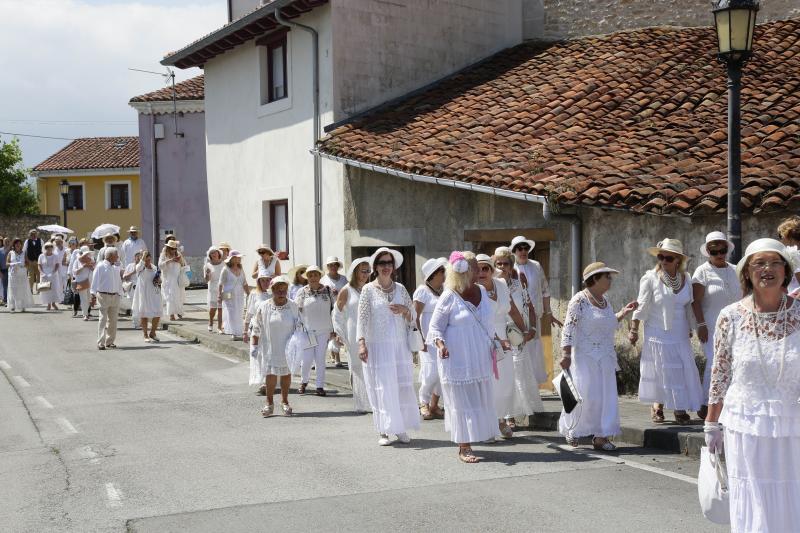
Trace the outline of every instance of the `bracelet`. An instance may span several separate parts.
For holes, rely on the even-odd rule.
[[[697,325],[698,329],[700,327],[707,327],[707,326],[706,322],[700,322],[702,323],[698,323]]]

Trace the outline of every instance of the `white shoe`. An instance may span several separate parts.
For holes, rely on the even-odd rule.
[[[405,433],[400,433],[402,434],[397,434],[398,441],[403,444],[407,444],[411,442],[411,438]]]
[[[391,445],[391,442],[387,435],[381,435],[378,441],[378,445],[381,446],[387,446]]]

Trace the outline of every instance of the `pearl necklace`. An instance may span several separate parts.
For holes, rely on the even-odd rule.
[[[390,303],[393,301],[394,294],[395,290],[395,284],[393,281],[391,287],[387,289],[381,286],[378,280],[376,278],[375,283],[376,285],[381,291]]]
[[[660,272],[660,277],[661,281],[675,293],[679,291],[681,287],[682,281],[680,272],[676,273],[674,277],[670,275],[663,269]]]
[[[606,308],[607,304],[607,300],[603,297],[601,302],[595,299],[591,292],[587,289],[583,289],[585,294],[593,305],[598,308],[602,309]]]
[[[787,304],[787,298],[785,294],[781,297],[781,301],[774,320],[779,320],[781,315],[784,314],[783,335],[781,341],[781,355],[778,374],[774,384],[770,384],[768,377],[761,346],[760,337],[758,331],[761,321],[760,314],[771,315],[774,313],[759,313],[755,308],[755,298],[751,296],[752,316],[753,318],[757,352],[761,369],[765,384],[776,387],[781,380],[784,368],[786,349],[786,338],[788,329]],[[767,323],[774,321],[768,318]]]

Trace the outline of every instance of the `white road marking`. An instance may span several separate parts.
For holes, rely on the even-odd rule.
[[[42,396],[36,396],[34,399],[43,407],[47,409],[52,409],[54,408],[52,404],[45,398]]]
[[[78,431],[66,418],[60,417],[55,419],[56,422],[61,428],[65,433],[72,434],[77,434]]]
[[[2,360],[1,362],[0,360],[0,369],[5,370],[10,370],[12,367],[6,361]]]
[[[108,499],[108,505],[112,507],[116,507],[121,506],[122,494],[119,490],[114,487],[113,483],[105,483],[106,494]]]
[[[604,455],[596,454],[569,446],[565,445],[561,445],[539,438],[525,435],[525,439],[545,445],[548,447],[557,449],[568,452],[586,456],[620,465],[623,465],[682,481],[692,484],[697,485],[697,479],[692,477],[659,468],[627,459],[623,459],[617,456]]]
[[[20,387],[31,387],[30,383],[25,380],[22,376],[14,376],[14,378],[13,378]]]

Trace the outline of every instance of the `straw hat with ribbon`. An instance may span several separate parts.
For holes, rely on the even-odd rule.
[[[648,253],[653,256],[657,256],[659,253],[666,252],[678,255],[684,258],[689,257],[685,254],[683,245],[681,241],[676,239],[666,238],[659,242],[658,242],[656,246],[648,248]]]
[[[593,276],[602,273],[617,274],[620,272],[607,266],[604,262],[594,262],[586,266],[583,272],[583,281],[585,282]]]

